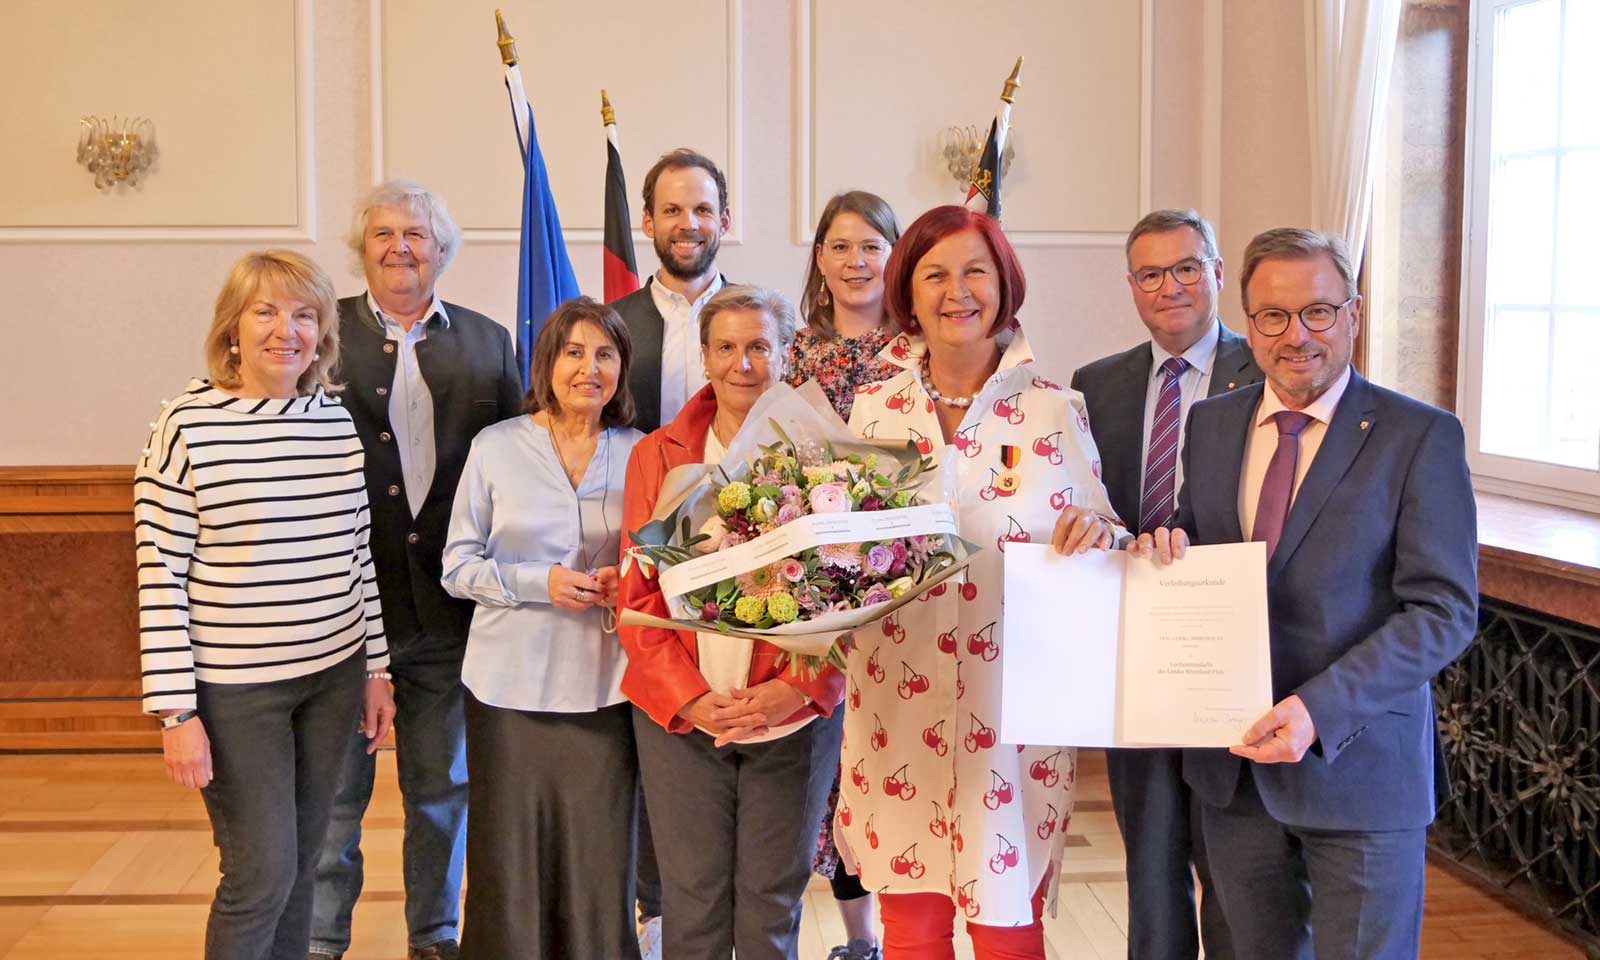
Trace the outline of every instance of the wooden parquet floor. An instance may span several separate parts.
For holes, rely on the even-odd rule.
[[[205,919],[217,872],[217,857],[199,796],[166,782],[158,756],[144,754],[0,755],[0,958],[7,960],[75,960],[199,958]],[[1064,867],[1059,916],[1046,920],[1050,956],[1062,960],[1109,960],[1125,956],[1126,899],[1121,846],[1110,809],[1101,757],[1086,751],[1081,766],[1080,793]],[[1430,867],[1422,958],[1443,960],[1581,960],[1583,952],[1449,874]],[[391,751],[380,754],[378,787],[366,824],[367,883],[355,916],[355,940],[348,960],[401,960],[405,953],[400,864],[401,819]],[[826,884],[818,878],[807,892],[800,955],[807,960],[824,960],[830,947],[843,941],[843,928]],[[960,956],[970,957],[969,947],[958,937]]]

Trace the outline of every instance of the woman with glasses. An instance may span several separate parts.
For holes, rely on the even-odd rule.
[[[851,191],[833,196],[819,219],[799,305],[805,326],[792,345],[789,381],[795,387],[809,380],[817,381],[842,419],[848,420],[857,388],[891,377],[898,369],[878,355],[893,335],[885,314],[883,269],[900,231],[893,211],[884,199],[866,191]],[[845,926],[847,943],[830,950],[829,960],[875,960],[879,955],[874,927],[873,901],[857,876],[841,863],[833,838],[833,821],[839,795],[839,778],[836,774],[819,836],[812,869],[829,880]]]
[[[885,321],[883,269],[900,232],[893,212],[885,200],[866,191],[851,191],[833,196],[820,216],[799,304],[804,329],[799,332],[791,349],[789,384],[796,386],[813,379],[819,384],[840,416],[848,421],[856,389],[892,376],[896,369],[877,356],[894,334]]]

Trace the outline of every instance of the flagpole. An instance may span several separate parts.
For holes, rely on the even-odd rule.
[[[1016,90],[1021,85],[1020,74],[1024,57],[1019,56],[1002,89],[999,107],[977,164],[969,181],[965,203],[968,208],[1000,217],[999,186],[1004,148],[1009,132],[1010,119]]]
[[[495,13],[498,35],[497,43],[505,69],[505,81],[508,91],[519,149],[526,158],[530,108],[520,69],[520,61],[515,44],[515,39],[509,33],[501,10],[496,9]]]

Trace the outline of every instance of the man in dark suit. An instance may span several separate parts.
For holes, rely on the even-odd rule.
[[[1185,413],[1194,402],[1262,379],[1246,340],[1223,326],[1217,314],[1224,273],[1212,226],[1195,210],[1157,210],[1139,220],[1126,242],[1129,287],[1138,314],[1150,333],[1150,341],[1086,365],[1075,373],[1070,386],[1084,394],[1094,439],[1102,457],[1102,478],[1114,508],[1132,530],[1148,531],[1170,522],[1183,478],[1178,462]],[[1182,751],[1174,749],[1113,749],[1106,752],[1112,802],[1125,847],[1129,898],[1129,957],[1135,960],[1195,960],[1202,940],[1209,960],[1228,960],[1232,955],[1219,903],[1210,893],[1203,849],[1198,842],[1198,809],[1182,777]],[[1201,922],[1197,931],[1192,864],[1201,877]]]
[[[1454,416],[1365,381],[1349,365],[1362,314],[1354,273],[1341,240],[1311,231],[1279,228],[1257,236],[1246,250],[1242,275],[1250,345],[1268,381],[1194,406],[1183,456],[1187,475],[1175,528],[1141,535],[1136,549],[1166,559],[1192,544],[1265,541],[1274,705],[1232,749],[1185,751],[1185,776],[1201,800],[1202,827],[1213,878],[1241,957],[1414,959],[1418,954],[1423,900],[1425,831],[1435,812],[1436,733],[1430,679],[1469,644],[1476,628],[1476,514],[1460,425]]]
[[[730,226],[726,178],[710,159],[685,147],[663,155],[645,175],[641,229],[652,241],[662,267],[638,290],[611,303],[628,327],[634,346],[629,381],[636,407],[635,427],[648,432],[672,420],[689,398],[707,383],[700,353],[698,318],[702,305],[726,283],[716,265],[721,239]]]
[[[438,300],[434,284],[459,247],[460,234],[440,201],[418,184],[398,179],[375,186],[361,205],[350,241],[363,264],[369,291],[340,301],[342,397],[362,441],[371,518],[370,538],[387,636],[397,710],[396,741],[405,824],[403,852],[410,960],[449,960],[456,955],[463,867],[467,793],[461,668],[473,604],[448,597],[440,584],[442,553],[456,488],[472,440],[482,428],[521,413],[522,387],[511,338],[503,327],[479,313]],[[360,825],[375,783],[374,745],[353,735],[316,878],[311,957],[340,957],[350,943],[351,914],[362,884]]]

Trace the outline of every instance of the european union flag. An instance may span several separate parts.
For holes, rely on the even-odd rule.
[[[518,362],[526,388],[532,345],[546,319],[560,303],[579,295],[579,289],[566,247],[544,160],[538,143],[531,106],[527,111],[527,139],[524,145],[518,131],[525,169],[519,255],[519,276],[516,318],[516,346]]]

